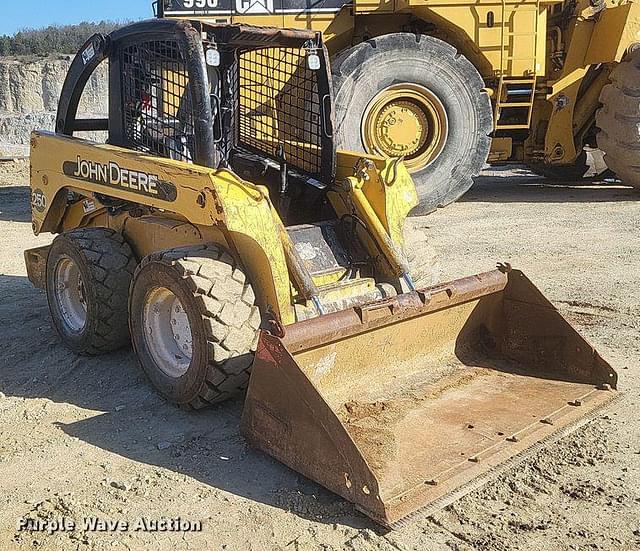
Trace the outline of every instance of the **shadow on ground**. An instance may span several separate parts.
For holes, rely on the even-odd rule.
[[[30,201],[30,190],[29,186],[0,186],[0,221],[31,222]]]
[[[69,403],[98,413],[76,422],[57,424],[65,433],[108,451],[138,462],[165,468],[234,494],[286,510],[313,521],[344,524],[359,528],[382,530],[356,511],[352,505],[264,454],[249,447],[238,430],[244,400],[240,397],[200,412],[183,411],[167,403],[152,389],[130,349],[99,357],[84,357],[73,354],[63,345],[51,325],[45,294],[34,288],[26,278],[1,275],[0,280],[0,318],[7,323],[0,346],[0,390],[7,396],[48,399],[57,403]]]
[[[353,506],[260,452],[249,448],[238,430],[243,400],[239,398],[201,412],[186,412],[169,405],[154,392],[139,368],[132,351],[125,350],[102,357],[79,357],[64,347],[51,326],[44,293],[33,288],[25,277],[0,275],[0,318],[3,328],[3,337],[0,341],[0,390],[8,396],[48,399],[57,403],[69,403],[98,413],[76,422],[57,425],[66,433],[100,448],[138,462],[162,467],[231,493],[286,510],[314,521],[345,524],[357,527],[375,528],[372,522],[355,511]],[[638,201],[638,192],[615,183],[580,182],[575,184],[552,185],[525,170],[509,168],[484,174],[463,200],[481,202],[518,202],[533,203],[558,202]],[[0,220],[29,221],[29,188],[25,186],[0,187]]]
[[[522,167],[494,167],[481,173],[476,179],[473,187],[459,201],[463,202],[524,203],[562,203],[615,202],[640,201],[640,190],[624,185],[617,181],[609,180],[586,179],[569,182],[552,181],[537,175]]]

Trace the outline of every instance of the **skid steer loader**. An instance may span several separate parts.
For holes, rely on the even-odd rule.
[[[141,365],[155,387],[172,402],[198,409],[247,389],[241,429],[251,443],[348,500],[379,523],[393,527],[420,510],[431,511],[462,495],[542,442],[566,433],[616,397],[616,373],[552,306],[523,273],[508,266],[426,289],[415,289],[403,250],[402,226],[418,195],[403,161],[336,150],[329,63],[320,35],[314,32],[155,19],[91,38],[75,57],[62,90],[55,133],[36,131],[30,140],[33,232],[58,233],[51,245],[25,251],[29,280],[46,291],[54,326],[66,344],[81,354],[102,354],[131,342]],[[78,119],[78,100],[91,73],[109,60],[109,118]],[[93,143],[73,136],[76,131],[106,131],[106,144]]]

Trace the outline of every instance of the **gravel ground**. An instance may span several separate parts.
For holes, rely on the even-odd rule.
[[[427,217],[411,219],[407,233],[414,258],[435,251],[440,277],[449,279],[491,269],[497,261],[509,261],[528,275],[616,368],[625,397],[580,430],[544,449],[490,483],[429,518],[416,521],[393,533],[377,527],[344,501],[246,445],[237,428],[243,401],[237,399],[201,413],[186,413],[168,405],[151,390],[129,350],[100,358],[78,357],[67,350],[51,328],[44,294],[31,286],[25,276],[22,250],[50,241],[51,236],[33,237],[28,210],[28,166],[23,163],[0,163],[0,324],[3,336],[0,347],[0,549],[305,549],[462,550],[637,549],[640,544],[640,375],[638,363],[640,356],[640,197],[630,189],[610,183],[554,185],[520,170],[488,172],[462,201]],[[83,517],[117,520],[169,517],[203,522],[201,532],[88,531],[81,526]],[[16,531],[17,520],[24,516],[35,519],[73,518],[77,529],[50,534]]]

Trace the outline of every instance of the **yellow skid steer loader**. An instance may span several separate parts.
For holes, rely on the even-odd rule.
[[[62,90],[55,133],[34,132],[31,144],[32,230],[58,234],[51,245],[25,251],[29,280],[46,291],[54,326],[66,344],[81,354],[102,354],[131,342],[141,365],[155,387],[172,402],[198,409],[247,389],[241,429],[251,443],[348,500],[379,523],[393,527],[417,511],[444,506],[542,442],[565,433],[616,397],[616,373],[520,272],[502,264],[496,270],[428,288],[415,289],[403,250],[402,226],[417,201],[416,189],[402,161],[335,150],[330,74],[322,38],[314,32],[157,20],[133,24],[106,36],[94,35],[75,57]],[[106,119],[78,118],[77,105],[87,80],[102,61],[109,64],[109,113]],[[93,143],[73,136],[78,131],[106,132],[106,144]]]

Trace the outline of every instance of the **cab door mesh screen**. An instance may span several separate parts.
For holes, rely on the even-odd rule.
[[[278,154],[279,145],[283,147],[288,164],[308,174],[319,177],[322,171],[322,127],[320,103],[316,73],[307,68],[306,57],[302,50],[289,48],[277,47],[242,52],[239,57],[238,141],[240,145],[266,154],[271,157]]]
[[[170,40],[155,40],[131,44],[121,49],[121,73],[125,146],[160,156],[192,163],[195,139],[192,101],[186,64],[178,42]]]

